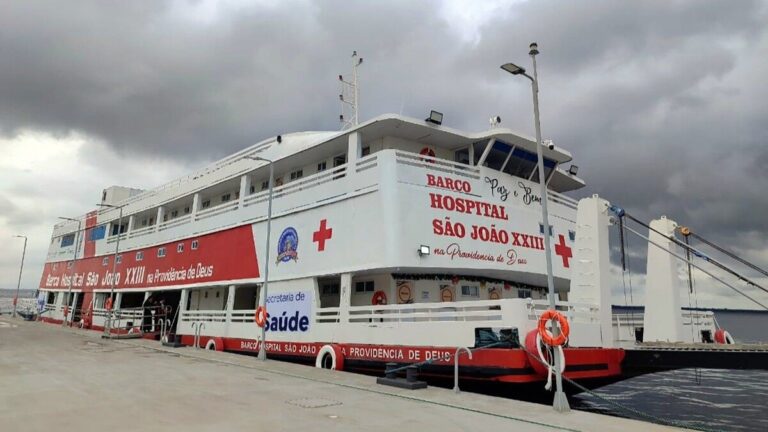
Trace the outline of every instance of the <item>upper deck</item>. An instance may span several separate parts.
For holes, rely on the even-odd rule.
[[[314,254],[299,269],[270,263],[271,276],[278,279],[381,268],[403,273],[423,271],[453,273],[460,270],[492,277],[506,276],[511,269],[520,269],[520,277],[530,283],[537,283],[541,272],[525,268],[543,268],[543,259],[535,166],[536,143],[502,128],[473,135],[399,116],[383,116],[343,132],[292,134],[266,140],[185,177],[119,202],[124,215],[120,224],[118,209],[106,209],[83,216],[84,235],[76,238],[77,222],[56,224],[41,287],[50,287],[45,277],[67,270],[56,262],[70,260],[78,247],[78,258],[98,263],[98,272],[108,272],[119,234],[120,240],[118,268],[139,263],[138,254],[166,259],[160,266],[172,268],[175,242],[201,238],[237,227],[252,226],[255,251],[263,252],[266,233],[268,163],[247,159],[256,156],[274,160],[275,178],[271,250],[279,251],[279,235],[289,226],[298,232],[305,255]],[[564,249],[573,242],[574,201],[558,193],[583,186],[583,181],[558,167],[571,159],[570,154],[556,147],[544,147],[554,238]],[[322,226],[333,230],[334,240],[344,247],[326,251],[313,243]],[[562,263],[554,268],[556,277],[568,279],[568,264],[564,254]],[[257,271],[241,277],[258,281],[263,271],[263,260],[259,260]],[[415,252],[422,245],[429,246],[431,255],[426,257]]]

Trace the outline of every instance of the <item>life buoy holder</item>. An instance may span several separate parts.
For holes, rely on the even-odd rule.
[[[428,147],[424,147],[420,150],[419,154],[424,156],[428,156],[432,158],[436,157],[436,153],[435,152],[432,148]],[[435,161],[431,159],[426,159],[422,158],[422,160],[433,163]]]
[[[718,329],[715,333],[714,338],[716,343],[721,344],[733,344],[735,343],[732,337],[729,333],[729,332],[723,329]]]
[[[320,349],[316,358],[315,366],[318,368],[329,369],[340,371],[344,371],[344,355],[341,347],[335,344],[330,345],[325,345]]]
[[[260,327],[264,327],[266,323],[267,319],[267,312],[265,307],[264,306],[260,306],[256,309],[255,313],[255,317],[254,317],[256,324]]]
[[[387,296],[385,292],[381,290],[379,290],[374,293],[371,301],[373,306],[380,305],[387,305]]]
[[[111,310],[113,305],[113,302],[111,297],[108,297],[105,302],[105,309],[107,310]]]
[[[555,310],[545,310],[540,317],[538,321],[538,331],[544,343],[550,346],[560,346],[564,345],[568,338],[570,330],[568,322],[565,316],[561,313]],[[560,332],[556,338],[546,327],[550,320],[557,320],[560,328]]]

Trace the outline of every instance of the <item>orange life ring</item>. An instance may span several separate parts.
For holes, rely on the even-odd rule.
[[[112,298],[110,297],[108,297],[105,302],[105,309],[107,310],[111,310],[113,305]]]
[[[726,330],[722,329],[719,329],[715,331],[714,339],[717,344],[734,344],[734,341],[732,337]]]
[[[260,306],[256,309],[255,314],[255,321],[258,327],[264,327],[266,323],[267,319],[267,312],[265,307],[264,306]]]
[[[372,297],[372,305],[386,305],[387,303],[387,296],[385,292],[381,290],[379,290],[374,293]]]
[[[564,344],[568,337],[570,329],[567,319],[562,313],[551,309],[545,311],[540,317],[538,323],[538,330],[542,340],[548,345],[553,346],[559,346]],[[548,321],[552,320],[553,319],[558,321],[560,328],[560,334],[555,338],[546,328]]]

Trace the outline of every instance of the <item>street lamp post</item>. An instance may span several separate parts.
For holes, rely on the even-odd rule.
[[[116,244],[113,256],[113,265],[110,292],[110,303],[112,306],[107,312],[107,326],[106,324],[104,333],[106,336],[110,336],[114,307],[114,295],[116,280],[116,271],[119,248],[123,213],[123,206],[118,206],[100,203],[96,205],[114,209],[119,209],[119,214]]]
[[[16,316],[18,299],[20,290],[20,285],[22,277],[25,256],[27,243],[28,238],[23,235],[16,235],[13,237],[19,238],[23,238],[24,240],[23,250],[18,279],[16,292],[13,303],[13,312],[12,316],[15,318]]]
[[[550,239],[551,235],[548,217],[548,198],[544,168],[538,97],[539,92],[536,63],[536,56],[539,52],[536,42],[529,45],[533,66],[533,77],[527,74],[524,68],[511,63],[504,64],[500,68],[514,75],[523,75],[531,81],[532,85],[534,117],[537,146],[537,166],[539,183],[540,187],[542,215],[544,230],[544,239],[549,300],[551,310],[556,310],[556,303],[553,276]],[[563,412],[570,410],[569,404],[562,388],[562,378],[560,360],[560,355],[553,355],[555,360],[556,390],[553,406],[556,411]],[[558,330],[553,319],[552,327],[553,333],[557,336]]]
[[[268,291],[270,256],[270,244],[271,226],[272,212],[273,190],[274,178],[273,161],[262,157],[254,156],[247,156],[246,159],[261,161],[269,163],[269,177],[268,200],[267,230],[266,237],[266,246],[264,272],[264,282],[262,292],[259,301],[259,306],[266,310],[266,302]],[[266,361],[266,323],[261,328],[261,345],[258,354],[258,358],[263,361]]]
[[[76,221],[78,224],[78,228],[75,235],[75,244],[73,256],[72,261],[72,268],[70,272],[69,278],[68,289],[67,301],[68,305],[72,299],[73,274],[75,270],[77,257],[79,250],[79,246],[82,239],[77,237],[81,236],[81,231],[82,223],[80,219],[71,218],[65,217],[59,217],[59,219],[70,221]],[[71,306],[72,308],[71,313],[73,318],[74,318],[76,303]],[[65,316],[61,326],[66,326],[68,320],[68,316]]]

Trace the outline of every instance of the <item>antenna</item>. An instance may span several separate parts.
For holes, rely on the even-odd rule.
[[[353,76],[352,81],[345,81],[342,75],[338,76],[341,88],[339,96],[341,104],[341,112],[339,119],[342,125],[342,130],[356,126],[359,121],[359,97],[358,74],[357,69],[363,62],[363,58],[359,58],[357,52],[353,50],[352,59],[352,66]],[[350,117],[345,116],[346,111],[350,111]]]

